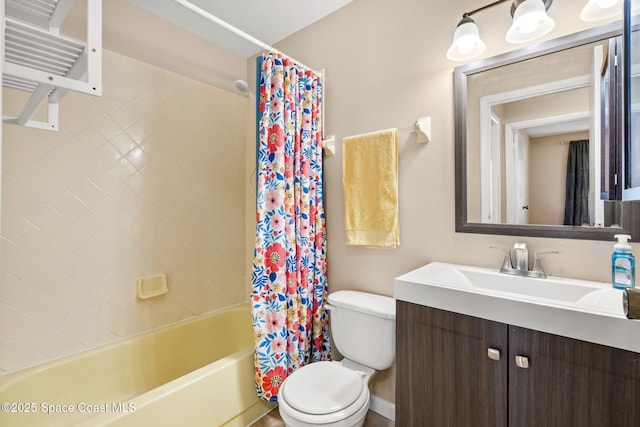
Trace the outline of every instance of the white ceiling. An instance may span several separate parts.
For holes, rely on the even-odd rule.
[[[269,45],[272,45],[349,3],[353,0],[324,0],[320,1],[280,0],[189,0],[195,5]],[[127,0],[131,3],[149,11],[220,46],[232,51],[245,58],[259,53],[262,49],[177,3],[172,0]]]

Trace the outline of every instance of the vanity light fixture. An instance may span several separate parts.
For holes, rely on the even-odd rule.
[[[555,25],[554,20],[546,13],[553,0],[498,0],[469,12],[465,12],[454,33],[453,41],[446,54],[448,59],[454,61],[461,61],[471,59],[479,56],[486,50],[486,46],[480,37],[478,27],[471,16],[481,11],[509,1],[511,2],[511,14],[513,18],[513,22],[506,35],[506,40],[511,43],[523,43],[531,41],[543,36],[550,32]],[[580,15],[581,19],[585,21],[595,21],[622,15],[622,8],[623,0],[588,0]]]
[[[513,23],[506,36],[506,40],[511,43],[524,43],[547,34],[554,27],[554,21],[546,13],[553,0],[498,0],[464,14],[455,31],[453,41],[447,52],[447,58],[454,61],[460,61],[470,59],[481,55],[487,47],[480,38],[478,28],[471,16],[484,10],[506,2],[511,2],[511,14],[513,18]]]
[[[615,16],[622,16],[622,10],[623,0],[589,0],[583,9],[580,16],[583,21],[595,21],[614,17]]]

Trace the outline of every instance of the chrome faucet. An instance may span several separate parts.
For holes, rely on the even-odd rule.
[[[528,263],[529,265],[528,256],[528,251],[526,243],[515,243],[513,247],[514,253],[515,251],[516,265],[515,270],[520,271],[525,271],[525,272],[529,270]]]
[[[505,248],[492,246],[490,248],[504,250],[505,256],[502,265],[499,271],[501,273],[526,277],[541,278],[545,278],[547,277],[542,266],[541,259],[542,255],[549,254],[558,254],[558,251],[547,251],[535,253],[533,266],[531,270],[529,270],[529,264],[528,251],[526,243],[515,243],[512,250]],[[515,259],[516,263],[514,268],[511,258],[512,251],[515,253]]]

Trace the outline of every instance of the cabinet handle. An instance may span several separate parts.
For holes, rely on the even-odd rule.
[[[500,359],[500,352],[498,349],[492,348],[488,348],[487,352],[488,358],[492,360],[499,361]]]
[[[524,369],[528,369],[529,368],[529,364],[528,357],[524,356],[515,356],[515,362],[517,366]]]

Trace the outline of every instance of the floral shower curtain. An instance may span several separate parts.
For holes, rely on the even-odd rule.
[[[329,342],[328,319],[325,307],[327,291],[326,238],[323,191],[322,144],[321,121],[322,84],[320,76],[289,59],[275,54],[267,54],[259,58],[258,142],[257,157],[257,233],[252,275],[252,314],[255,339],[255,376],[257,393],[262,399],[275,401],[281,384],[288,374],[305,364],[331,358]]]

